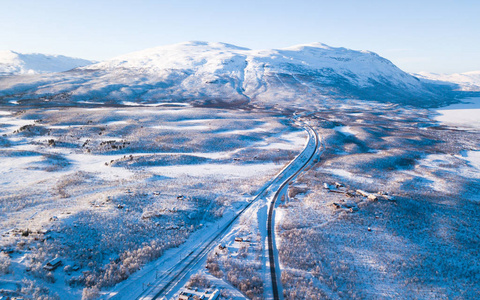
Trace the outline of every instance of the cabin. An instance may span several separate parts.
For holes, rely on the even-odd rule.
[[[201,291],[189,289],[183,289],[178,297],[179,300],[191,300],[195,299],[208,300],[216,300],[220,297],[220,293],[218,289],[212,290]]]
[[[56,269],[57,268],[62,265],[62,262],[60,258],[56,258],[48,262],[47,263],[43,268],[48,271],[52,271]]]
[[[367,197],[371,194],[365,191],[361,190],[357,189],[359,190],[356,190],[357,194],[361,195],[362,196]]]

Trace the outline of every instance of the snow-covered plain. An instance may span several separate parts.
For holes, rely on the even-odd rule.
[[[0,139],[0,207],[1,249],[14,249],[1,263],[9,266],[1,269],[2,277],[20,285],[23,291],[11,291],[15,294],[35,293],[52,297],[56,294],[62,299],[81,298],[83,286],[107,288],[129,276],[146,263],[160,256],[165,250],[183,243],[191,234],[243,205],[268,180],[284,166],[304,145],[306,134],[288,124],[286,119],[270,114],[184,107],[185,106],[149,108],[103,108],[99,109],[75,108],[15,110],[3,110],[0,116],[2,135]],[[63,260],[63,266],[49,273],[43,269],[44,264],[57,256]],[[43,287],[36,291],[34,287]]]
[[[479,238],[476,233],[480,219],[478,207],[480,190],[479,162],[480,138],[478,127],[454,126],[450,123],[443,125],[434,119],[436,112],[402,107],[373,107],[364,102],[335,108],[309,114],[309,122],[319,131],[326,145],[320,163],[303,174],[289,189],[289,199],[279,208],[282,216],[277,226],[279,254],[282,270],[282,282],[285,298],[312,299],[476,299],[480,293],[478,282],[480,275],[480,266],[477,259]],[[376,198],[368,198],[356,190],[373,194]]]
[[[480,129],[480,96],[475,98],[467,98],[462,100],[462,103],[450,105],[445,107],[442,107],[436,110],[439,114],[435,119],[441,122],[446,125],[465,128]]]
[[[471,98],[463,99],[462,103],[452,105],[435,110],[439,115],[434,118],[436,120],[447,126],[463,130],[467,130],[479,133],[480,131],[480,97]],[[471,168],[459,168],[458,172],[467,177],[476,178],[480,178],[480,149],[472,150],[466,149],[457,154],[458,158],[466,161]],[[436,160],[441,162],[450,159],[447,157]],[[474,198],[480,200],[480,194]],[[433,160],[430,156],[428,159]],[[468,172],[467,175],[463,173]]]

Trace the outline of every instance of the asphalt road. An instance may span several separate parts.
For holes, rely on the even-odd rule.
[[[173,295],[177,290],[183,286],[191,273],[206,259],[208,255],[226,234],[231,227],[246,210],[254,203],[263,197],[273,189],[279,186],[275,193],[273,202],[268,213],[268,242],[270,263],[270,267],[272,275],[272,282],[274,299],[278,299],[279,294],[276,273],[277,275],[274,252],[274,232],[270,229],[274,226],[272,218],[274,206],[274,202],[279,193],[292,179],[296,177],[311,160],[315,155],[318,145],[318,137],[315,131],[307,125],[303,125],[308,132],[309,138],[307,145],[303,151],[293,160],[273,179],[259,192],[257,196],[240,211],[229,221],[218,229],[215,233],[205,239],[200,246],[192,250],[185,257],[180,257],[177,264],[159,277],[152,286],[147,286],[143,292],[136,299],[148,300],[155,299],[162,299]]]
[[[279,284],[280,276],[280,270],[277,262],[279,257],[276,257],[275,232],[274,215],[275,203],[285,186],[299,174],[314,158],[319,145],[319,141],[317,133],[308,125],[306,127],[309,134],[309,141],[305,149],[300,156],[297,157],[302,164],[296,172],[292,174],[284,181],[276,192],[271,203],[268,211],[267,228],[269,261],[272,285],[273,295],[274,300],[283,299],[283,294],[279,287],[282,286]],[[308,149],[314,150],[310,154],[305,151]]]

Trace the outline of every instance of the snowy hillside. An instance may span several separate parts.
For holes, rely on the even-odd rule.
[[[25,74],[60,72],[87,65],[94,63],[93,61],[86,60],[77,58],[73,58],[59,55],[29,54],[24,54],[11,51],[0,51],[0,76],[8,75]]]
[[[440,74],[425,72],[421,72],[414,75],[422,79],[437,81],[440,81],[446,83],[452,83],[458,85],[457,89],[463,91],[480,91],[480,71],[472,71],[472,72],[449,74]]]
[[[251,50],[223,43],[188,42],[154,48],[128,54],[107,61],[77,69],[73,72],[40,77],[36,79],[14,78],[0,82],[0,96],[31,98],[48,97],[48,101],[88,101],[92,102],[107,101],[116,103],[129,102],[152,103],[175,101],[187,101],[195,104],[208,105],[221,103],[235,105],[248,103],[252,104],[293,106],[297,104],[303,107],[307,104],[318,103],[334,98],[358,98],[414,104],[429,105],[437,96],[433,87],[404,72],[387,60],[370,51],[356,51],[343,48],[336,48],[318,43],[297,46],[275,50]]]

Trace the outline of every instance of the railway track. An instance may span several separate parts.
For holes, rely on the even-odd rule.
[[[190,274],[207,256],[228,232],[232,226],[244,212],[260,199],[264,197],[278,186],[268,212],[268,241],[270,266],[272,277],[272,283],[274,299],[279,299],[279,294],[277,280],[275,259],[273,250],[275,246],[273,222],[273,213],[275,201],[279,194],[286,186],[294,178],[309,164],[317,151],[319,142],[316,132],[308,125],[303,126],[308,131],[309,138],[307,145],[302,152],[281,171],[267,184],[262,189],[255,198],[239,211],[233,218],[223,225],[213,234],[206,238],[203,243],[183,257],[172,267],[159,276],[153,285],[147,287],[136,299],[146,300],[161,299],[171,296],[181,287]]]

